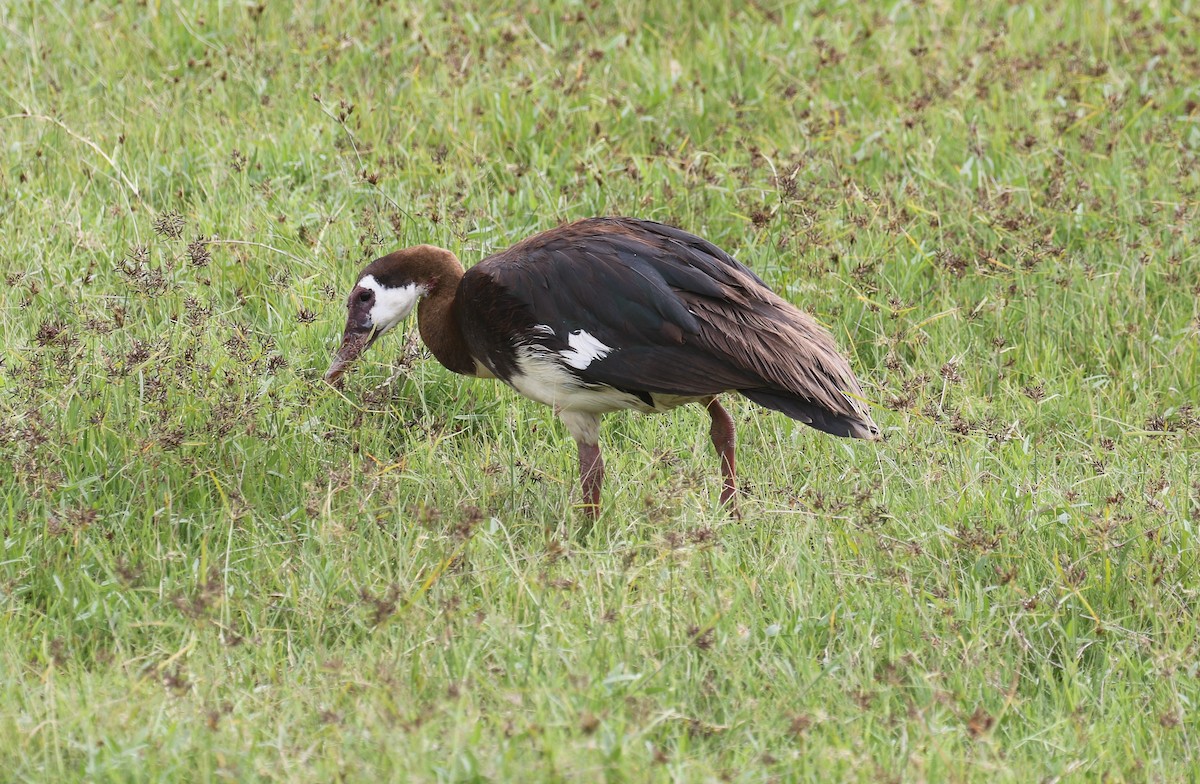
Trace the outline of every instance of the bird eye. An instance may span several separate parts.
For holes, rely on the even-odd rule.
[[[359,302],[366,303],[371,301],[373,295],[372,292],[368,291],[364,291],[359,294],[358,298]]]

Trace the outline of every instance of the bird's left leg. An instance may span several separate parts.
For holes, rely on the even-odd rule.
[[[737,518],[741,517],[736,502],[737,489],[735,455],[735,427],[732,418],[716,398],[712,397],[704,404],[711,418],[710,435],[714,448],[720,459],[723,477],[723,488],[720,498],[721,503],[728,506],[730,513]]]
[[[579,454],[580,479],[583,496],[583,511],[590,518],[594,519],[599,515],[601,490],[604,474],[604,466],[598,442],[600,419],[599,414],[573,411],[560,411],[559,415],[576,442]]]

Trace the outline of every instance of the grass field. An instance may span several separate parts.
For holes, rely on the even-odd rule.
[[[1200,5],[1185,3],[996,2],[780,3],[365,3],[350,11],[245,2],[44,2],[0,3],[0,779],[7,781],[1180,781],[1200,779],[1200,169]],[[579,512],[574,445],[551,412],[494,383],[450,375],[416,341],[413,325],[375,347],[338,393],[320,380],[344,323],[344,296],[361,263],[396,247],[432,241],[473,263],[535,231],[599,213],[667,220],[720,244],[833,330],[866,385],[883,442],[835,440],[740,400],[729,401],[739,426],[744,522],[725,517],[703,410],[605,419],[605,513],[589,532]]]

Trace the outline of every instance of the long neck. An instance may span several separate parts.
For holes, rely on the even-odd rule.
[[[463,275],[463,268],[453,254],[446,252],[436,276],[436,281],[432,289],[419,303],[417,316],[418,326],[422,339],[438,361],[451,371],[465,375],[476,375],[475,362],[470,353],[458,322],[457,313],[460,304],[456,297],[459,283]]]

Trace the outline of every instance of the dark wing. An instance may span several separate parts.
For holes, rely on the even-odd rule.
[[[861,396],[860,388],[827,332],[808,316],[773,294],[753,272],[712,244],[687,232],[654,222],[615,218],[583,220],[531,238],[469,270],[464,279],[466,302],[493,302],[490,313],[471,314],[468,340],[495,341],[500,328],[532,335],[549,351],[568,351],[567,335],[581,329],[614,350],[575,373],[582,383],[604,385],[628,391],[697,396],[737,389],[755,401],[826,431],[849,436],[871,421],[862,403],[842,393]],[[508,368],[492,368],[502,378]]]

